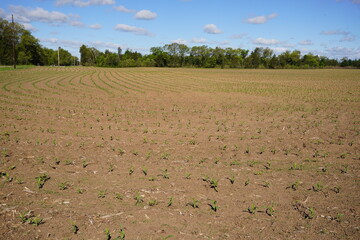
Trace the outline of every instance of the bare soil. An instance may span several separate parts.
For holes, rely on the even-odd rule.
[[[111,239],[124,237],[130,239],[360,239],[360,163],[359,139],[360,129],[360,70],[223,70],[139,68],[131,69],[113,69],[82,67],[57,68],[37,67],[32,69],[0,72],[0,173],[0,239]]]

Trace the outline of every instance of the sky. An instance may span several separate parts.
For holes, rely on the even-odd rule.
[[[60,46],[69,51],[75,56],[79,56],[79,49],[82,44],[102,50],[108,49],[116,53],[118,46],[124,50],[129,49],[145,54],[150,53],[150,48],[172,43],[182,43],[190,47],[194,46],[205,45],[212,47],[253,49],[257,47],[269,47],[277,54],[289,50],[299,50],[304,54],[309,53],[339,59],[346,57],[353,59],[360,59],[360,0],[218,0],[0,0],[0,17],[11,20],[11,14],[15,15],[14,20],[22,24],[38,39],[43,46],[54,49]]]

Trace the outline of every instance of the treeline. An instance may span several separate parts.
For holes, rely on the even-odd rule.
[[[67,50],[60,48],[55,50],[44,47],[40,44],[39,40],[33,36],[30,31],[26,30],[23,25],[17,23],[13,24],[0,17],[0,65],[13,65],[13,45],[15,42],[16,63],[23,65],[58,65],[60,59],[60,65],[64,66],[75,65],[79,63],[84,66],[117,67],[186,67],[209,68],[269,68],[273,69],[282,68],[313,68],[336,67],[343,67],[360,68],[360,59],[353,60],[346,58],[339,60],[311,54],[302,55],[299,50],[289,51],[276,55],[273,50],[266,48],[256,48],[252,51],[243,49],[223,48],[218,47],[212,48],[204,45],[189,47],[183,44],[174,43],[165,45],[161,47],[152,47],[149,54],[142,54],[136,51],[128,50],[124,51],[119,47],[116,53],[106,50],[102,52],[93,47],[82,45],[79,50],[81,58],[80,63],[78,58],[70,54]]]
[[[187,67],[210,68],[268,68],[272,69],[283,68],[313,68],[336,67],[351,67],[360,68],[360,59],[354,60],[344,58],[340,61],[322,56],[314,55],[310,53],[303,56],[299,50],[287,51],[277,55],[269,48],[256,48],[252,51],[243,49],[223,48],[218,47],[212,48],[205,46],[199,46],[189,47],[183,44],[173,43],[158,47],[154,47],[150,49],[150,54],[143,55],[135,51],[127,50],[123,53],[120,47],[116,53],[108,51],[102,52],[94,48],[83,45],[80,48],[81,64],[85,66],[116,67]]]
[[[0,65],[12,65],[14,61],[13,46],[15,42],[16,63],[22,65],[58,65],[58,50],[55,50],[44,47],[40,44],[38,39],[32,36],[31,32],[25,29],[23,25],[16,23],[14,25],[10,22],[4,19],[0,18]],[[74,63],[78,62],[78,58],[71,55],[67,50],[60,48],[59,53],[60,65],[65,66],[73,65]]]

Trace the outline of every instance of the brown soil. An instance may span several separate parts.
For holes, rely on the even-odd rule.
[[[114,240],[123,229],[126,239],[360,239],[359,162],[360,70],[220,70],[140,68],[132,69],[66,68],[37,68],[25,70],[0,72],[0,135],[0,173],[0,239],[107,239],[105,229]],[[39,188],[36,178],[45,174],[50,178]],[[219,208],[215,212],[214,200]]]

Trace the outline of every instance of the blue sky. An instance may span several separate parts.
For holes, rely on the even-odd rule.
[[[83,44],[102,50],[108,49],[115,52],[118,47],[148,53],[151,47],[163,45],[174,42],[183,43],[189,46],[201,45],[238,48],[242,48],[251,50],[257,47],[268,47],[279,53],[288,50],[299,50],[304,54],[310,52],[321,55],[339,59],[343,57],[360,58],[360,0],[222,0],[70,0],[0,0],[0,17],[8,19],[14,14],[15,21],[22,23],[28,29],[39,39],[42,45],[51,48],[63,47],[79,57],[79,47]]]

